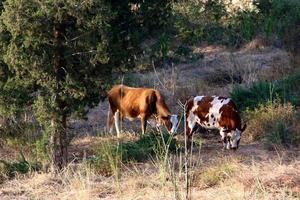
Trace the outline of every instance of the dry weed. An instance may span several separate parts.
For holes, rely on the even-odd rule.
[[[283,122],[290,125],[295,122],[296,118],[294,108],[290,103],[284,104],[274,101],[276,102],[269,102],[269,103],[265,105],[261,105],[253,111],[247,110],[245,114],[246,119],[247,123],[247,128],[245,132],[243,134],[243,140],[250,142],[255,141],[261,139],[266,136],[267,133],[270,133],[271,130],[274,130],[276,124],[280,122]]]

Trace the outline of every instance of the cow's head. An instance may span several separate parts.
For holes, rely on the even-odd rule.
[[[227,149],[230,149],[237,150],[239,146],[239,144],[241,137],[241,131],[239,130],[235,130],[237,131],[233,131],[229,133],[228,133],[227,137],[228,135],[227,145]]]
[[[160,117],[159,120],[159,124],[161,124],[165,125],[169,133],[173,135],[174,134],[175,134],[177,130],[178,120],[178,116],[176,115],[169,115],[165,117]]]
[[[236,150],[238,149],[242,133],[246,128],[246,123],[243,128],[241,130],[237,129],[236,130],[231,132],[227,134],[228,138],[228,140],[227,149],[231,149]]]

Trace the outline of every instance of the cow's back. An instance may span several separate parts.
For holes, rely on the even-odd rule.
[[[110,105],[113,111],[118,110],[120,111],[122,115],[130,118],[134,118],[138,117],[141,113],[146,113],[144,114],[150,115],[156,112],[156,108],[155,104],[157,99],[156,100],[155,90],[146,88],[135,88],[129,87],[122,85],[115,85],[108,93],[108,97]]]
[[[214,128],[221,129],[219,128],[231,129],[233,130],[237,128],[240,129],[241,127],[241,120],[236,106],[234,102],[230,98],[213,96],[197,96],[187,102],[187,111],[189,123],[192,124],[191,119],[198,123],[205,128]]]

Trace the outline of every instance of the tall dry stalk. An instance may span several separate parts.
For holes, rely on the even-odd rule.
[[[186,132],[187,131],[186,122],[187,121],[186,116],[186,102],[184,105],[181,101],[178,102],[180,106],[183,110],[183,114],[184,130],[185,150],[184,164],[185,170],[185,199],[189,200],[190,198],[191,200],[190,180],[189,169],[189,158],[188,160],[189,153],[188,144],[188,140]],[[191,147],[191,154],[192,156],[192,151],[193,149]]]

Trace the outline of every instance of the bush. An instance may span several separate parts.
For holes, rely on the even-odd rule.
[[[292,51],[300,49],[298,42],[300,38],[299,34],[300,28],[299,24],[300,16],[300,0],[255,0],[252,5],[246,3],[241,8],[231,2],[230,3],[218,0],[203,1],[191,0],[186,1],[176,1],[173,5],[173,20],[176,37],[185,44],[192,45],[206,41],[211,44],[220,44],[239,47],[244,43],[254,38],[255,36],[264,34],[268,37],[266,38],[284,41],[287,47]]]
[[[274,85],[270,82],[257,82],[252,84],[249,88],[242,86],[238,86],[234,87],[230,94],[230,96],[234,101],[237,105],[240,110],[252,109],[256,108],[259,104],[263,104],[272,99],[278,90],[278,88],[274,88]]]
[[[265,18],[264,24],[266,33],[269,35],[276,33],[279,34],[284,34],[285,31],[296,26],[300,19],[300,4],[299,0],[271,0],[273,1],[267,0],[255,0],[255,4],[259,11]]]
[[[257,109],[251,110],[246,110],[245,115],[244,113],[248,125],[243,137],[243,138],[249,142],[260,140],[262,140],[267,147],[278,146],[287,147],[291,145],[298,145],[300,141],[300,136],[295,127],[299,119],[298,115],[294,108],[290,103],[283,104],[278,100],[272,101],[274,102],[269,101],[268,103],[259,105]]]
[[[186,44],[193,45],[205,41],[211,44],[220,44],[238,47],[241,43],[252,39],[258,31],[257,27],[260,21],[259,16],[253,9],[247,8],[237,11],[228,8],[234,4],[227,4],[220,0],[202,1],[189,0],[187,1],[181,1],[174,3],[173,10],[174,8],[174,26],[177,32],[177,37],[183,41]]]
[[[41,131],[41,128],[37,122],[12,122],[0,127],[0,135],[2,136],[3,144],[4,144],[13,148],[19,148],[20,146],[24,147],[29,150],[31,155],[30,160],[36,160],[39,162],[49,161],[48,150],[49,134]],[[1,140],[0,145],[1,147]]]
[[[174,8],[174,26],[177,32],[177,37],[185,43],[190,45],[198,43],[202,41],[208,41],[213,43],[221,41],[224,31],[224,30],[221,24],[221,18],[225,16],[226,14],[225,4],[221,0],[216,0],[205,2],[198,1],[192,0],[187,1],[181,1],[174,3],[173,10]]]
[[[8,123],[3,126],[0,127],[0,133],[2,138],[8,141],[13,145],[17,145],[29,143],[33,141],[40,136],[40,127],[37,123],[33,122],[21,122],[23,121],[17,122],[13,122],[13,121],[9,123]]]
[[[269,149],[271,149],[275,147],[288,147],[292,145],[299,145],[296,143],[300,141],[300,135],[295,135],[298,133],[294,133],[289,130],[289,128],[285,122],[277,122],[274,126],[273,130],[266,134],[264,141],[265,146]]]
[[[251,10],[240,10],[242,11],[238,11],[228,18],[228,24],[226,28],[227,34],[227,40],[226,38],[227,45],[239,47],[243,42],[249,41],[255,37],[259,30],[258,31],[259,22],[260,22],[258,14],[255,11]]]
[[[290,102],[296,106],[300,106],[300,86],[298,82],[300,79],[300,71],[297,71],[292,75],[282,80],[271,82],[262,81],[254,83],[248,87],[242,86],[238,86],[240,85],[234,87],[230,94],[231,97],[235,102],[240,110],[244,110],[248,109],[252,110],[261,104],[264,104],[275,99],[279,99],[282,102]]]
[[[25,158],[22,152],[20,154],[20,159],[14,162],[4,161],[6,160],[0,160],[0,176],[5,176],[11,178],[15,177],[18,174],[25,174],[32,170],[37,171],[41,169],[41,168],[40,164],[36,163],[29,163]]]
[[[108,176],[113,174],[118,178],[120,174],[120,169],[122,161],[122,151],[119,145],[107,142],[103,142],[103,144],[102,142],[97,150],[96,148],[96,155],[88,158],[88,162],[96,171],[98,173]]]

